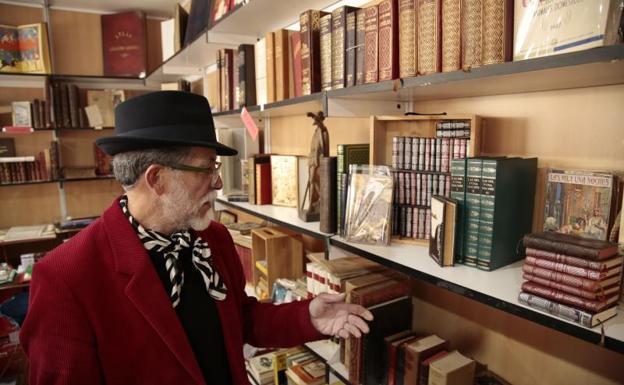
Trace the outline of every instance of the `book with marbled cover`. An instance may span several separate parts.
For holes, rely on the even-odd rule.
[[[461,7],[461,47],[462,65],[464,69],[469,69],[473,67],[479,67],[482,63],[482,41],[481,37],[482,33],[482,0],[462,0]]]
[[[398,16],[399,20],[399,76],[403,78],[416,76],[417,72],[417,67],[416,63],[417,55],[417,39],[416,0],[399,0]]]
[[[366,7],[365,26],[365,83],[374,83],[378,81],[378,23],[378,7],[376,6]]]
[[[442,72],[449,72],[461,69],[461,37],[460,39],[461,0],[442,0]]]
[[[483,0],[482,41],[482,63],[485,65],[511,61],[513,54],[513,48],[512,44],[513,38],[513,22],[514,0]]]
[[[418,0],[417,18],[418,22],[418,56],[417,60],[418,66],[418,74],[424,75],[441,71],[441,0]]]

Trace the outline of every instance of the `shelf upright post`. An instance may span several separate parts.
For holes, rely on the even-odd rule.
[[[46,25],[48,40],[50,60],[50,68],[51,74],[55,74],[54,46],[54,42],[52,29],[50,23],[50,5],[49,0],[42,0],[42,4],[43,18]]]

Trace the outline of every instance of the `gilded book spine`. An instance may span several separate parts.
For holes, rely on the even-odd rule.
[[[378,81],[378,7],[376,6],[366,7],[365,30],[365,83],[374,83]]]
[[[398,77],[398,37],[397,4],[395,0],[385,0],[378,4],[379,16],[379,43],[378,47],[379,65],[379,81],[390,80]]]
[[[271,103],[276,101],[276,88],[275,65],[275,34],[272,32],[268,32],[265,37],[266,47],[266,68],[267,90],[267,103]]]
[[[460,36],[461,0],[443,0],[442,5],[442,72],[449,72],[461,69],[461,40]]]
[[[441,70],[441,24],[440,20],[441,16],[441,0],[418,0],[418,60],[418,73],[422,75],[438,72]]]
[[[399,37],[399,69],[401,78],[412,77],[416,76],[417,72],[417,64],[416,66],[417,52],[416,25],[417,25],[416,14],[416,0],[400,0],[399,7],[399,28],[400,32]]]
[[[483,0],[483,29],[482,40],[483,44],[482,59],[483,64],[491,64],[500,63],[511,60],[512,54],[513,24],[513,10],[514,4],[513,0]]]
[[[332,26],[331,31],[331,83],[332,89],[344,88],[345,64],[345,45],[346,11],[345,7],[340,7],[332,12],[331,19]]]
[[[282,29],[274,32],[275,71],[275,102],[290,98],[289,91],[289,36],[287,30]]]
[[[363,9],[361,9],[356,12],[356,41],[355,45],[356,55],[356,62],[355,81],[356,85],[360,85],[365,83],[365,27],[366,11]]]
[[[320,50],[321,56],[320,60],[321,68],[321,90],[327,90],[331,89],[332,83],[332,20],[332,15],[329,14],[322,17],[320,21]]]
[[[466,69],[482,65],[482,0],[462,0],[461,9],[461,42],[462,66]]]
[[[345,86],[354,86],[356,78],[356,30],[356,12],[351,12],[347,14],[346,23],[347,23],[346,30],[346,56],[345,75],[346,77],[345,82]]]
[[[302,71],[302,80],[303,95],[307,95],[321,91],[320,66],[320,18],[327,13],[316,10],[309,10],[301,14],[300,18]]]

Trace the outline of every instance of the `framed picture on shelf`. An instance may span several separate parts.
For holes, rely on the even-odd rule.
[[[27,101],[17,101],[12,103],[12,122],[13,126],[20,127],[32,127],[31,103]]]

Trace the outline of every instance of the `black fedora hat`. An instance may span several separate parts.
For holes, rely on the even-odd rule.
[[[205,97],[191,93],[176,91],[158,91],[132,98],[118,105],[115,110],[115,136],[96,139],[97,145],[106,153],[110,155],[136,150],[173,146],[193,146],[214,148],[218,155],[237,155],[237,150],[217,142],[214,123],[208,102]]]

